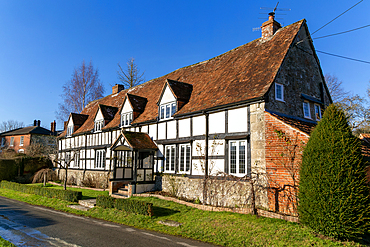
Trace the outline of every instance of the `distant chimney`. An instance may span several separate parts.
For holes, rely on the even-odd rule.
[[[269,20],[263,23],[261,28],[262,32],[262,39],[263,41],[268,39],[273,36],[278,29],[281,28],[281,24],[274,20],[274,16],[275,14],[274,12],[270,12],[269,15]]]
[[[51,128],[50,130],[53,134],[56,130],[56,121],[54,120],[55,121],[51,122]]]
[[[37,120],[34,120],[34,125],[32,126],[37,126]]]
[[[37,120],[37,126],[40,127],[40,125],[41,121],[39,120]]]
[[[116,94],[123,90],[124,90],[124,85],[120,84],[116,84],[116,85],[112,87],[112,94]]]

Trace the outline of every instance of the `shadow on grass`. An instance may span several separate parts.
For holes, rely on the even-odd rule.
[[[81,199],[82,200],[95,199],[96,199],[96,195],[95,197],[91,196],[87,196],[83,195]]]
[[[180,211],[175,210],[167,208],[160,207],[156,206],[153,206],[153,214],[158,217],[167,216],[175,214],[175,213],[179,213]]]

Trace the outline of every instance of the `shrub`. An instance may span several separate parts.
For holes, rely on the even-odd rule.
[[[124,211],[128,213],[140,214],[142,215],[153,216],[153,208],[152,210],[153,205],[150,203],[143,202],[132,199],[116,199],[112,197],[103,195],[99,195],[96,199],[96,205],[100,207],[107,208],[116,208],[116,209]]]
[[[62,190],[55,189],[42,187],[38,186],[33,186],[11,182],[3,180],[0,184],[1,189],[2,188],[9,189],[29,194],[34,194],[47,197],[50,198],[56,198],[72,202],[76,202],[82,198],[82,192],[78,191]]]
[[[366,183],[366,179],[365,166],[361,152],[361,145],[358,139],[352,133],[344,113],[334,105],[330,105],[326,110],[322,119],[312,133],[308,143],[304,151],[300,171],[299,196],[299,203],[298,207],[300,219],[300,222],[325,235],[339,239],[356,239],[361,238],[364,234],[368,234],[370,229],[369,221],[370,217],[370,202],[369,189]]]

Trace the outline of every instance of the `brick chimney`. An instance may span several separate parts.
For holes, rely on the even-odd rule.
[[[40,127],[41,121],[39,120],[37,120],[37,126]]]
[[[51,122],[51,126],[50,130],[53,134],[56,130],[56,121],[54,120],[55,121]]]
[[[123,90],[124,90],[124,85],[120,84],[116,84],[116,85],[112,87],[112,94],[116,94]]]
[[[269,20],[263,23],[261,27],[262,33],[262,40],[264,41],[272,37],[279,28],[281,28],[281,24],[274,20],[274,16],[275,14],[274,12],[270,12],[269,15]]]
[[[37,120],[34,120],[34,125],[32,126],[37,126]]]

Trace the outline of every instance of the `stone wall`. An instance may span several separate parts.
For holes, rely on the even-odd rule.
[[[207,204],[214,206],[231,207],[246,207],[251,204],[251,185],[248,181],[234,180],[235,181],[219,178],[215,179],[209,179],[207,182]],[[156,189],[164,191],[169,193],[173,196],[190,200],[198,201],[203,203],[203,184],[204,180],[201,178],[191,178],[182,176],[164,175],[156,177]],[[263,207],[268,202],[264,201],[266,191],[260,187],[256,186],[255,188],[256,200],[256,205],[259,207]]]
[[[107,179],[108,173],[107,171],[96,171],[68,169],[68,173],[67,184],[74,185],[82,186],[83,185],[88,187],[103,188],[108,188],[108,183]],[[57,167],[56,172],[58,175],[59,180],[63,181],[65,176],[65,170],[63,169],[58,168]],[[112,172],[110,176],[111,178],[112,176]]]

